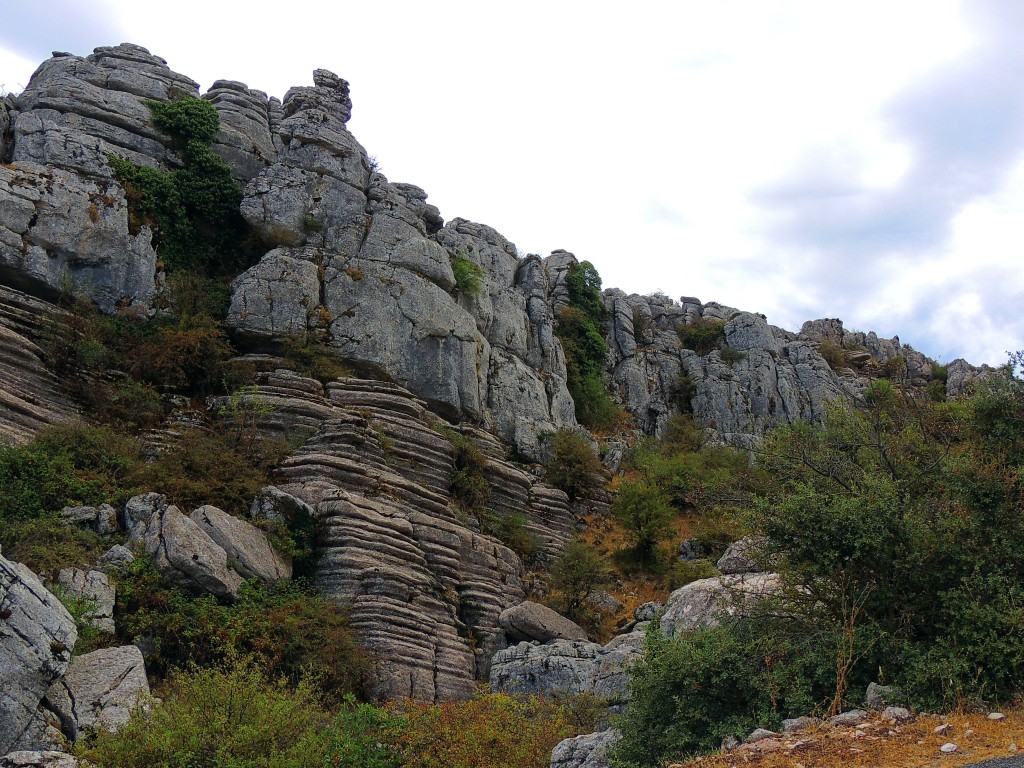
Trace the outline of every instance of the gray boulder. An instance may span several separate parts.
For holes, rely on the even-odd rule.
[[[206,534],[200,526],[185,516],[173,505],[155,514],[149,523],[145,543],[146,554],[154,555],[154,566],[169,580],[182,587],[234,599],[243,580],[235,571],[228,567],[228,557],[226,552]]]
[[[834,726],[855,726],[865,722],[868,718],[868,712],[858,709],[854,709],[839,714],[826,720],[827,724]]]
[[[491,661],[490,682],[492,690],[510,693],[575,695],[584,693],[591,694],[612,702],[620,702],[628,699],[628,667],[643,654],[646,625],[640,625],[631,632],[614,638],[605,646],[583,641],[555,640],[542,644],[523,642],[497,652]]]
[[[57,581],[65,593],[77,600],[85,602],[89,606],[83,618],[91,625],[108,634],[113,634],[115,630],[113,615],[116,598],[116,588],[107,575],[99,570],[85,571],[73,568],[60,569]]]
[[[282,558],[272,547],[266,534],[251,524],[234,517],[211,505],[205,505],[193,511],[190,517],[205,533],[225,551],[233,568],[244,578],[258,578],[269,583],[291,578],[292,572],[291,563]]]
[[[708,552],[706,547],[699,541],[693,538],[684,539],[680,544],[678,554],[678,558],[683,561],[694,561],[704,559],[708,557]]]
[[[748,536],[731,543],[716,565],[721,574],[732,574],[762,572],[766,569],[760,564],[759,559],[765,547],[765,541],[757,537]]]
[[[62,517],[70,523],[90,528],[101,535],[107,535],[117,532],[119,529],[116,510],[109,504],[102,504],[98,507],[89,506],[65,507],[61,512]]]
[[[807,716],[800,717],[782,720],[782,733],[791,733],[803,730],[812,726],[821,724],[822,720],[819,718]]]
[[[23,734],[36,717],[37,708],[50,685],[66,671],[77,636],[74,620],[57,598],[45,589],[37,577],[22,564],[10,561],[0,555],[0,639],[0,714],[0,754],[4,754],[17,745]]]
[[[49,689],[46,699],[60,719],[65,735],[73,741],[78,739],[85,733],[100,730],[115,731],[126,723],[134,709],[145,704],[150,693],[143,657],[138,647],[130,646],[102,649],[75,658],[62,678]]]
[[[121,545],[115,545],[100,557],[99,564],[107,570],[117,573],[124,573],[131,565],[135,559],[134,554],[128,549]]]
[[[129,543],[136,545],[144,543],[150,521],[155,514],[166,509],[168,505],[164,496],[157,493],[150,492],[130,498],[125,506],[123,517],[123,528],[129,535]]]
[[[872,681],[867,687],[864,700],[865,705],[872,709],[882,709],[887,706],[892,705],[897,705],[903,703],[901,695],[896,687],[887,685],[881,685]]]
[[[587,641],[586,632],[575,623],[547,607],[537,603],[526,601],[502,612],[499,617],[499,622],[510,641],[535,640],[541,643],[556,639]]]
[[[721,616],[741,613],[758,600],[780,594],[783,587],[782,577],[774,573],[727,575],[694,581],[674,591],[668,599],[665,610],[660,620],[661,631],[668,637],[680,632],[717,625]]]
[[[634,619],[639,622],[648,622],[653,621],[664,608],[664,604],[654,601],[639,605],[634,611]]]
[[[253,520],[277,523],[287,523],[300,519],[312,520],[314,515],[314,509],[300,499],[274,486],[267,486],[262,489],[254,500],[249,511],[249,515]]]
[[[607,768],[609,764],[608,749],[621,738],[621,734],[614,728],[601,732],[583,735],[561,741],[554,749],[552,753],[550,768]]]

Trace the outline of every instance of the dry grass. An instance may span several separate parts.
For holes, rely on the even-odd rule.
[[[820,726],[782,737],[744,746],[730,752],[718,753],[676,765],[672,768],[852,768],[956,768],[992,758],[1024,755],[1011,747],[1016,745],[1024,749],[1024,711],[1007,711],[1005,721],[991,721],[983,714],[954,713],[944,716],[922,716],[912,722],[897,726],[874,719],[857,728]],[[948,742],[956,744],[959,750],[947,756],[939,748]],[[949,726],[947,732],[937,735],[933,729],[944,724]]]

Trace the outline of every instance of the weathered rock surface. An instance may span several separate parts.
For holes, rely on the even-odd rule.
[[[102,504],[98,507],[88,506],[65,507],[61,512],[62,517],[70,523],[88,527],[102,535],[108,535],[117,531],[119,529],[116,510],[110,504]]]
[[[79,762],[73,755],[58,751],[18,750],[0,757],[0,768],[78,768]]]
[[[723,575],[760,572],[766,570],[760,562],[765,548],[765,541],[754,537],[745,537],[730,544],[726,551],[717,562],[716,567]]]
[[[360,640],[380,658],[375,689],[381,695],[433,699],[471,696],[475,678],[486,677],[492,654],[506,643],[498,618],[503,610],[523,602],[522,564],[515,552],[479,530],[477,521],[452,508],[448,496],[454,465],[454,450],[445,430],[461,429],[480,446],[490,490],[489,508],[496,516],[513,511],[527,515],[527,526],[548,532],[541,540],[542,557],[556,556],[575,526],[565,496],[497,457],[501,446],[489,435],[442,422],[406,389],[379,381],[344,379],[326,385],[282,369],[260,373],[255,388],[247,395],[272,408],[263,428],[280,434],[306,430],[313,436],[281,466],[276,492],[264,489],[253,508],[275,510],[288,495],[315,515],[322,532],[321,556],[315,578],[328,594],[346,604]]]
[[[37,577],[22,564],[10,561],[0,555],[0,649],[0,724],[0,754],[5,754],[17,745],[23,734],[36,717],[37,708],[50,685],[66,671],[77,636],[74,620],[56,597],[45,589]]]
[[[498,652],[491,661],[490,682],[492,690],[520,694],[591,694],[615,703],[629,699],[627,670],[631,663],[642,656],[645,637],[645,624],[629,633],[617,636],[604,646],[586,641],[554,640],[544,644],[522,642]]]
[[[60,389],[58,380],[46,367],[44,361],[45,355],[41,345],[46,329],[46,319],[56,308],[41,300],[0,284],[0,442],[19,444],[27,442],[45,426],[70,420],[76,413],[76,407]],[[0,233],[4,228],[3,194],[0,190]],[[0,267],[0,283],[7,282]]]
[[[185,588],[234,599],[244,579],[229,567],[227,553],[205,533],[199,525],[184,515],[174,506],[169,506],[156,512],[149,522],[145,540],[145,552],[154,557],[154,565],[169,581]]]
[[[782,578],[776,573],[757,573],[728,575],[694,581],[674,591],[670,596],[659,623],[662,631],[667,637],[679,632],[717,625],[722,615],[736,615],[753,602],[779,593],[782,588]]]
[[[501,612],[499,623],[510,641],[537,641],[542,643],[556,639],[585,641],[588,639],[585,631],[575,623],[547,607],[537,603],[526,601]]]
[[[113,634],[115,630],[113,615],[116,597],[116,588],[107,575],[99,570],[86,571],[74,568],[60,569],[57,581],[62,590],[77,600],[86,602],[90,608],[81,617],[104,633]]]
[[[291,578],[292,570],[290,562],[285,561],[272,547],[266,534],[254,526],[210,505],[206,505],[194,510],[190,517],[210,538],[224,550],[235,571],[244,578],[258,578],[269,583]]]
[[[128,569],[135,560],[133,553],[128,549],[121,545],[115,545],[100,557],[99,564],[106,570],[116,573],[122,573]]]
[[[601,732],[583,735],[564,740],[553,749],[550,768],[607,768],[609,764],[607,751],[622,736],[615,728]]]
[[[142,654],[135,645],[98,650],[75,658],[62,678],[50,688],[46,695],[47,703],[60,718],[65,735],[74,742],[86,732],[101,730],[115,731],[127,722],[133,710],[144,703],[150,692]]]

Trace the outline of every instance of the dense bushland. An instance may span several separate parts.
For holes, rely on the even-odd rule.
[[[103,733],[76,746],[76,753],[103,768],[187,768],[194,766],[257,766],[268,768],[470,768],[487,765],[496,768],[547,768],[554,744],[573,733],[567,707],[528,696],[484,695],[470,701],[435,705],[408,702],[385,709],[346,698],[334,714],[321,703],[311,682],[301,681],[295,686],[264,671],[257,660],[241,658],[203,668],[193,666],[172,676],[150,714],[140,711],[115,734]]]
[[[1019,513],[1024,506],[1024,382],[1005,376],[981,383],[970,400],[946,403],[904,393],[884,379],[874,382],[857,408],[832,407],[823,425],[795,424],[772,433],[757,456],[763,482],[742,521],[748,530],[767,538],[764,556],[782,575],[788,587],[781,595],[763,600],[751,614],[724,622],[721,627],[667,639],[652,634],[648,656],[634,671],[632,706],[621,724],[625,736],[616,752],[617,766],[655,766],[665,760],[714,748],[722,736],[777,725],[783,717],[831,713],[856,703],[872,679],[898,686],[907,702],[924,710],[1010,700],[1024,689],[1024,517]]]

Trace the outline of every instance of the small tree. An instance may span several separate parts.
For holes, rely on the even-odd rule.
[[[545,467],[545,480],[552,485],[566,492],[571,501],[587,498],[590,491],[598,481],[602,467],[588,440],[578,433],[568,430],[560,430],[550,437],[551,453]]]
[[[613,517],[626,529],[638,560],[642,563],[649,564],[653,562],[656,549],[659,542],[669,539],[673,535],[672,522],[675,515],[663,492],[656,486],[644,480],[623,481],[612,509]]]
[[[584,542],[577,539],[570,542],[552,565],[550,571],[550,586],[560,594],[556,607],[566,616],[574,621],[583,619],[587,599],[594,591],[609,583],[610,575],[607,566],[598,553]]]

